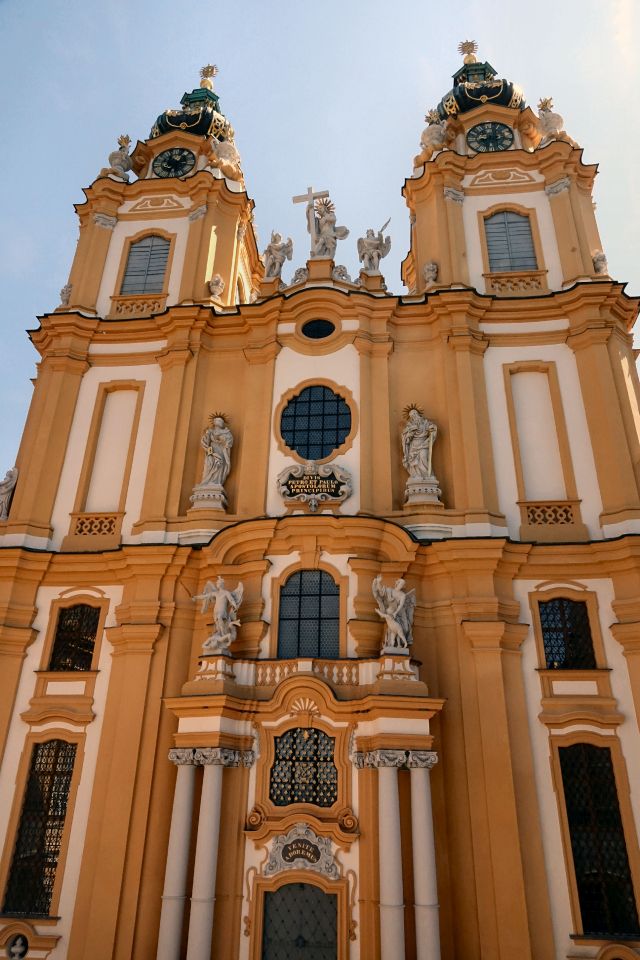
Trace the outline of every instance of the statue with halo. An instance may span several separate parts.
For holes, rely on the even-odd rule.
[[[401,436],[403,458],[402,463],[409,475],[406,486],[406,504],[432,503],[439,504],[440,489],[432,468],[433,445],[437,436],[437,425],[426,416],[418,406],[411,404],[405,410],[405,423]]]
[[[231,451],[233,444],[233,436],[224,418],[220,413],[211,414],[209,426],[205,430],[201,439],[201,445],[205,452],[202,478],[200,483],[196,485],[190,498],[195,510],[207,508],[221,510],[226,509],[226,496],[224,488],[224,483],[229,473],[231,464]]]
[[[336,225],[337,218],[335,212],[335,207],[329,197],[328,191],[314,191],[312,187],[308,187],[307,194],[292,198],[294,203],[306,202],[307,228],[311,238],[310,259],[325,258],[334,259],[338,240],[345,239],[349,234],[349,230],[345,227]]]

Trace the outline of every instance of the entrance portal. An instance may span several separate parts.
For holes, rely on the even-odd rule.
[[[316,886],[304,883],[292,883],[281,887],[277,891],[265,893],[262,960],[337,960],[337,895],[326,893]]]

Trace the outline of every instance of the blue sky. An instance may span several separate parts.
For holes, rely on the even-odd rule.
[[[636,101],[640,73],[635,48],[640,31],[640,5],[633,0],[540,0],[528,6],[488,0],[438,4],[429,0],[324,0],[316,5],[303,0],[174,3],[157,0],[0,0],[0,73],[4,93],[4,183],[0,237],[0,411],[0,478],[14,462],[30,398],[37,356],[24,331],[37,325],[36,316],[55,308],[70,267],[78,232],[72,203],[83,201],[82,189],[95,178],[121,133],[144,140],[158,112],[177,104],[183,92],[197,86],[199,67],[213,61],[220,69],[216,84],[223,110],[234,125],[249,194],[254,200],[261,249],[273,227],[294,239],[294,256],[284,278],[305,261],[308,249],[303,207],[290,202],[310,184],[331,191],[340,223],[349,227],[352,235],[339,245],[337,259],[357,275],[356,237],[391,217],[392,252],[383,264],[389,290],[401,293],[400,264],[408,244],[408,218],[400,190],[417,149],[425,112],[449,89],[451,75],[462,62],[456,46],[463,39],[478,40],[480,58],[489,60],[500,75],[519,82],[534,109],[541,96],[552,96],[569,132],[585,149],[585,161],[601,164],[596,186],[597,214],[612,276],[629,282],[628,291],[640,295],[640,181],[637,173],[640,138]]]

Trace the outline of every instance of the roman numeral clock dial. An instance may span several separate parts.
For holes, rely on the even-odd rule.
[[[189,173],[195,165],[196,158],[192,151],[185,148],[171,148],[160,153],[153,161],[153,171],[157,177],[164,178],[173,178],[182,177]]]
[[[514,135],[512,129],[505,124],[496,122],[486,122],[475,125],[467,132],[467,145],[476,152],[494,152],[508,150],[514,142]]]

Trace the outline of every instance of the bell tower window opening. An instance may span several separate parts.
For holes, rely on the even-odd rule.
[[[279,602],[278,645],[278,658],[285,659],[304,657],[334,659],[339,658],[339,619],[340,591],[338,586],[329,574],[321,570],[304,570],[293,573],[281,587]]]
[[[53,671],[87,671],[91,669],[100,613],[100,609],[86,604],[79,604],[59,610],[52,650],[48,670]]]
[[[163,291],[170,246],[170,241],[163,237],[155,235],[149,235],[130,245],[120,292],[121,295],[158,294]]]
[[[276,806],[283,806],[299,802],[310,803],[320,807],[330,807],[337,801],[337,770],[334,763],[334,750],[335,740],[320,730],[313,728],[295,728],[275,739],[274,763],[271,769],[269,797]]]
[[[530,218],[512,211],[500,211],[484,219],[485,232],[489,262],[490,272],[521,271],[534,271],[538,269]]]
[[[560,597],[539,603],[539,611],[546,665],[546,669],[565,669],[574,670],[597,669],[587,605],[584,601],[577,601]]]
[[[313,385],[305,388],[288,402],[281,414],[280,431],[285,444],[305,460],[321,460],[329,456],[344,443],[351,430],[352,422],[351,411],[346,401],[332,390],[324,385]]]
[[[570,746],[558,748],[564,796],[583,934],[601,937],[640,937],[640,928],[610,749],[586,743],[578,743]]]
[[[52,740],[34,745],[17,835],[3,907],[3,914],[35,917],[49,915],[61,845],[77,745],[61,740]]]

